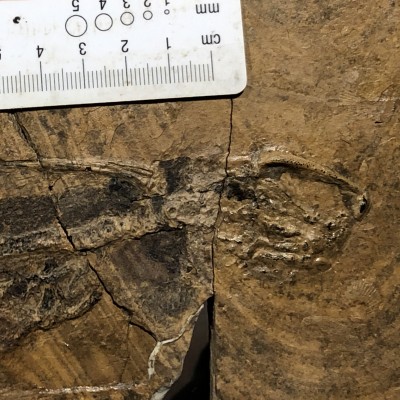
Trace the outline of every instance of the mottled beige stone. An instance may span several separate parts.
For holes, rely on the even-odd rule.
[[[249,84],[244,93],[234,101],[232,138],[228,163],[229,174],[222,199],[215,250],[215,319],[213,353],[214,361],[214,398],[230,400],[243,399],[396,399],[399,395],[399,292],[400,276],[398,272],[399,212],[397,195],[399,160],[397,88],[399,84],[399,7],[395,2],[371,1],[361,3],[337,2],[263,2],[243,1],[249,65]],[[355,182],[345,187],[344,180]]]
[[[22,132],[19,132],[18,126],[14,116],[4,113],[0,114],[1,136],[0,157],[0,163],[11,161],[34,161],[36,157],[34,150],[29,145],[24,138]]]
[[[12,115],[3,114],[3,130],[7,140],[3,152],[14,156],[5,159],[0,166],[0,250],[0,321],[0,341],[2,354],[0,358],[0,398],[9,399],[29,398],[142,399],[159,398],[179,376],[199,311],[213,293],[211,252],[221,184],[225,174],[225,161],[229,137],[231,104],[229,100],[205,101],[94,107],[23,112]],[[9,143],[15,143],[20,155],[10,154]]]
[[[201,305],[215,294],[212,349],[213,400],[396,399],[400,396],[399,303],[400,297],[398,176],[400,151],[398,102],[399,78],[399,6],[395,1],[335,2],[290,2],[242,0],[248,64],[248,87],[235,99],[212,99],[43,110],[1,114],[0,184],[0,399],[93,400],[160,399],[179,375]]]

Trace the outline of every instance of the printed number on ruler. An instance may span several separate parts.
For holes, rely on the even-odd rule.
[[[240,0],[222,0],[210,3],[196,0],[58,0],[0,0],[0,109],[5,109],[157,99],[235,94],[243,90],[246,84],[246,72]]]

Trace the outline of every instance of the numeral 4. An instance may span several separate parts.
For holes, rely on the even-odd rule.
[[[40,58],[44,50],[44,48],[42,48],[38,45],[36,49],[37,50],[38,58]]]

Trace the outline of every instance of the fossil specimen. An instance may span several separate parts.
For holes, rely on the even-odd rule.
[[[350,233],[355,222],[364,216],[369,206],[366,193],[345,177],[331,170],[296,156],[273,152],[261,153],[256,160],[237,159],[238,168],[230,173],[225,183],[222,204],[221,223],[217,237],[226,243],[225,248],[237,257],[239,264],[250,273],[272,279],[293,279],[293,275],[297,270],[322,271],[330,267],[330,262],[340,251]]]

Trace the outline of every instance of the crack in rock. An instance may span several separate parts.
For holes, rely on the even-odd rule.
[[[90,269],[93,271],[102,287],[104,291],[110,298],[114,306],[121,310],[125,314],[129,316],[129,318],[132,314],[132,313],[129,309],[120,304],[115,300],[113,295],[112,293],[107,287],[105,283],[102,279],[100,275],[90,262],[89,263],[89,259],[87,262]],[[129,320],[128,326],[128,330],[130,325],[138,328],[144,332],[149,335],[156,341],[156,335],[148,329],[141,325],[133,322]]]
[[[54,389],[46,389],[39,392],[39,394],[54,395],[70,394],[99,393],[108,391],[112,390],[115,391],[128,390],[132,390],[136,389],[137,384],[131,384],[117,383],[119,384],[114,384],[98,386],[79,386],[66,388]]]
[[[9,113],[10,116],[14,121],[17,126],[18,129],[17,129],[20,135],[31,149],[34,153],[37,159],[38,163],[42,166],[42,158],[36,145],[32,139],[29,133],[19,119],[18,115],[13,113]]]
[[[156,345],[150,355],[148,361],[148,378],[150,379],[156,374],[155,365],[157,357],[163,346],[175,342],[181,338],[187,330],[190,325],[197,320],[200,313],[204,307],[203,303],[199,308],[194,314],[190,315],[182,327],[178,335],[172,338],[161,341],[158,341]]]

